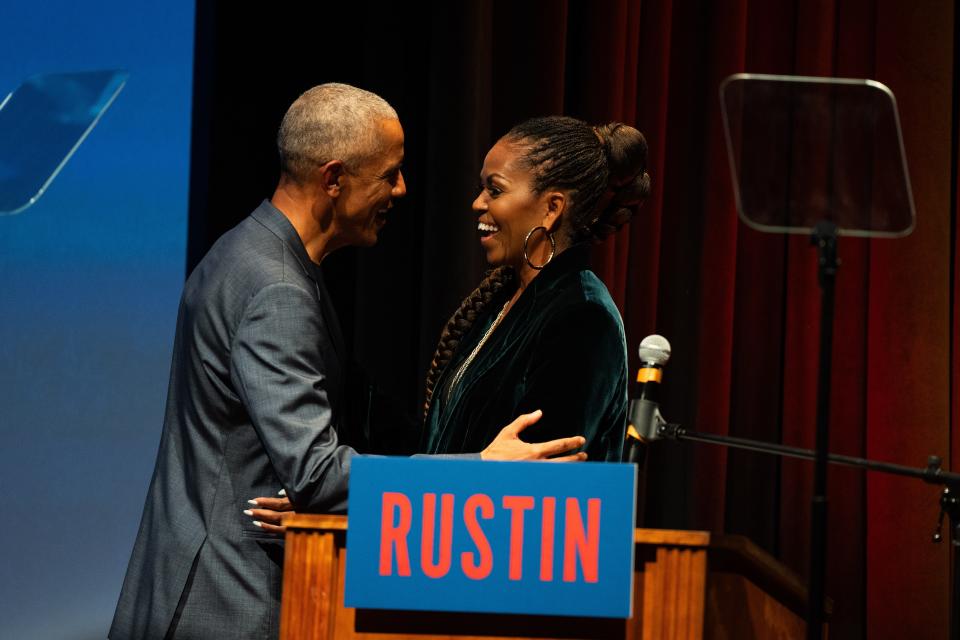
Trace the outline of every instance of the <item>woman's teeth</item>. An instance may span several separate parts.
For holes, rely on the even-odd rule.
[[[499,227],[498,226],[485,223],[481,222],[478,222],[478,231],[482,233],[495,233],[499,231]]]

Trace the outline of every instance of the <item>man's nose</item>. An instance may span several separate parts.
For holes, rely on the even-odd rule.
[[[406,187],[402,172],[398,173],[397,181],[392,190],[392,196],[395,198],[400,198],[406,195]]]

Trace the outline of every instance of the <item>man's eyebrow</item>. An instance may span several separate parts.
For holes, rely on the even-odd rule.
[[[403,161],[402,160],[396,164],[389,167],[381,174],[384,176],[386,176],[396,172],[402,169],[403,165]]]

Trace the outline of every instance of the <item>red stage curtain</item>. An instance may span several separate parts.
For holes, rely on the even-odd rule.
[[[408,195],[374,251],[344,252],[323,263],[354,356],[378,378],[382,389],[412,405],[443,322],[485,269],[470,210],[484,153],[511,125],[531,116],[563,112],[595,123],[622,119],[646,132],[654,191],[637,220],[595,251],[595,266],[623,312],[634,367],[638,342],[648,333],[663,333],[675,346],[662,391],[665,416],[697,430],[812,447],[814,433],[819,306],[815,253],[805,238],[762,234],[745,227],[736,216],[720,119],[718,84],[731,73],[754,72],[874,78],[888,85],[897,95],[918,215],[915,233],[901,240],[840,239],[830,441],[833,452],[922,467],[928,454],[944,454],[946,469],[959,458],[960,358],[954,346],[960,333],[960,264],[956,250],[957,183],[956,15],[953,0],[850,0],[477,0],[472,2],[348,3],[332,22],[327,5],[304,3],[293,20],[286,8],[237,12],[226,4],[200,0],[219,28],[197,27],[213,54],[198,57],[198,74],[213,65],[218,73],[198,76],[191,242],[193,258],[272,189],[276,165],[273,142],[280,115],[297,93],[319,82],[346,81],[377,91],[395,103],[406,130]],[[830,470],[828,594],[835,599],[834,638],[944,638],[948,627],[948,545],[930,545],[940,492],[917,481],[843,469]],[[811,464],[699,445],[656,443],[650,461],[645,524],[743,533],[807,576]]]
[[[831,451],[922,467],[928,454],[939,452],[950,466],[951,403],[957,403],[957,355],[950,352],[958,329],[952,197],[958,171],[950,144],[958,136],[953,119],[954,9],[950,0],[932,0],[917,7],[893,0],[801,1],[719,0],[715,2],[622,0],[610,2],[492,3],[493,137],[526,116],[558,110],[595,122],[621,120],[637,126],[648,135],[654,191],[640,218],[596,251],[595,265],[623,311],[631,349],[648,333],[659,332],[673,340],[675,356],[667,375],[664,413],[699,430],[812,447],[815,420],[819,303],[815,253],[806,238],[759,234],[737,221],[716,92],[723,77],[738,72],[874,78],[888,85],[897,95],[918,215],[915,233],[903,240],[841,239],[832,381]],[[948,547],[928,543],[938,510],[938,490],[917,481],[838,468],[829,473],[828,593],[835,599],[833,635],[844,638],[946,637],[948,621]],[[647,524],[697,527],[749,535],[805,577],[807,572],[812,464],[702,446],[661,446],[651,474]]]

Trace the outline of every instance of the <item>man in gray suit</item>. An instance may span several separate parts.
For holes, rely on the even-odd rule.
[[[344,512],[352,449],[338,444],[336,431],[342,420],[344,342],[321,275],[320,262],[333,251],[344,246],[372,246],[394,202],[407,191],[402,174],[403,132],[395,111],[377,95],[345,85],[330,84],[312,88],[291,105],[277,135],[283,175],[274,194],[244,221],[220,238],[187,280],[180,305],[163,434],[141,522],[110,633],[114,640],[180,638],[274,638],[278,633],[283,538],[255,525],[244,513],[252,496],[274,495],[283,489],[298,512]],[[537,444],[524,443],[517,434],[539,416],[531,414],[511,423],[479,457],[486,459],[532,459],[548,457],[581,446],[582,437]]]

